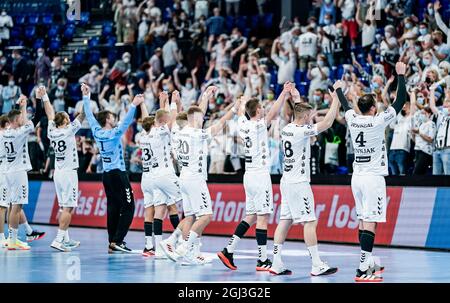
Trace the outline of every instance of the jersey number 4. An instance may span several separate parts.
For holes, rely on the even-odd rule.
[[[355,142],[359,144],[358,147],[365,147],[365,143],[368,142],[364,140],[364,133],[362,132],[360,132],[357,137],[356,136]]]

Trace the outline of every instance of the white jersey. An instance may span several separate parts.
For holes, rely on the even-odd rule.
[[[395,120],[397,115],[394,108],[391,106],[384,111],[374,116],[357,115],[354,110],[350,110],[345,113],[345,118],[349,129],[354,151],[355,159],[353,165],[354,175],[367,175],[384,176],[388,175],[388,163],[385,136],[385,127]]]
[[[207,178],[207,166],[208,146],[211,139],[211,135],[209,131],[202,129],[193,128],[189,126],[185,126],[177,135],[178,141],[177,151],[178,159],[182,167],[181,174],[181,178],[200,177],[206,180]]]
[[[6,151],[2,134],[3,134],[4,130],[0,131],[0,173],[2,173],[6,172]]]
[[[310,166],[311,148],[310,137],[318,135],[317,125],[298,125],[294,123],[291,123],[284,127],[281,134],[282,138],[282,143],[284,154],[284,170],[282,178],[283,182],[288,183],[310,182]]]
[[[152,171],[153,161],[153,157],[152,152],[150,135],[144,131],[139,138],[137,142],[142,152],[142,157],[141,155],[142,163],[142,167],[143,173],[148,173]]]
[[[270,171],[270,163],[268,139],[268,128],[264,119],[256,121],[246,119],[245,115],[238,118],[239,135],[244,140],[245,160],[246,164],[245,171]]]
[[[164,125],[159,127],[153,127],[150,132],[149,136],[150,145],[152,153],[153,159],[153,167],[152,172],[155,177],[163,176],[173,174],[175,173],[172,161],[171,154],[171,132],[168,126]]]
[[[55,156],[55,170],[73,170],[79,168],[79,162],[78,158],[77,145],[75,135],[81,127],[81,123],[77,118],[66,127],[61,128],[57,128],[53,120],[50,120],[48,124],[48,137],[52,146],[54,150]]]
[[[27,136],[34,130],[33,122],[30,121],[25,125],[16,129],[7,129],[3,132],[2,136],[3,146],[6,154],[5,172],[28,171],[32,169],[30,161],[28,150],[28,140]]]

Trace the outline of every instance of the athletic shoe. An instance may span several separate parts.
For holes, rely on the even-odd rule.
[[[2,248],[6,248],[7,246],[7,241],[8,243],[7,239],[2,239],[4,240],[0,240],[0,247]]]
[[[376,275],[382,275],[380,274],[384,272],[384,266],[381,266],[375,263],[374,264],[374,265],[370,267],[370,270]]]
[[[159,259],[161,260],[168,259],[163,249],[160,248],[162,247],[156,247],[155,250],[155,256],[154,254],[155,259]],[[159,246],[161,246],[160,244]]]
[[[267,259],[264,261],[262,261],[258,259],[256,267],[256,271],[270,271],[271,265],[272,267],[272,262],[268,259]]]
[[[288,269],[285,268],[283,263],[282,262],[279,266],[275,266],[272,264],[271,268],[269,270],[270,273],[274,275],[291,275],[292,273],[292,271]]]
[[[382,282],[383,280],[384,279],[380,276],[376,275],[369,269],[365,271],[361,271],[360,269],[357,269],[356,273],[355,282],[369,282],[367,283],[374,282]]]
[[[118,245],[119,244],[110,244],[109,249],[110,247],[111,253],[121,252],[119,253],[133,253],[131,249],[130,249],[126,246],[126,242],[122,242],[122,243]]]
[[[311,276],[317,276],[330,275],[336,273],[338,270],[338,268],[334,267],[330,267],[326,262],[322,262],[322,264],[318,266],[312,266]]]
[[[36,230],[33,230],[31,234],[27,234],[26,237],[26,241],[29,242],[30,242],[41,239],[42,238],[45,236],[45,232],[40,232]]]
[[[149,248],[151,249],[144,248],[142,255],[146,257],[150,257],[155,255],[155,251],[154,248]]]
[[[181,265],[186,266],[192,266],[202,265],[206,264],[200,259],[196,257],[193,250],[188,250],[184,255],[182,260]]]
[[[201,261],[205,264],[207,264],[212,263],[212,259],[205,257],[201,254],[200,248],[202,244],[201,243],[197,245],[194,245],[194,255]]]
[[[217,255],[224,265],[228,268],[232,270],[236,270],[238,268],[234,265],[233,254],[234,253],[229,253],[226,247],[222,251],[217,253]]]
[[[161,249],[169,259],[175,262],[178,260],[179,256],[176,252],[173,243],[169,243],[171,242],[167,240],[164,240],[160,242],[160,247]]]
[[[19,241],[16,241],[16,243],[12,243],[11,239],[10,241],[9,239],[7,245],[8,246],[8,250],[30,250],[30,247],[28,245],[24,245],[23,242]]]
[[[178,260],[181,256],[182,258],[187,252],[187,246],[185,242],[183,243],[177,247],[175,251],[178,256],[180,256],[176,259]]]
[[[67,248],[71,248],[71,249],[79,247],[81,243],[80,241],[75,241],[77,240],[70,239],[70,240],[63,243]]]
[[[51,243],[50,247],[51,247],[62,252],[70,252],[71,250],[72,249],[68,247],[64,244],[66,243],[58,242],[55,240]]]

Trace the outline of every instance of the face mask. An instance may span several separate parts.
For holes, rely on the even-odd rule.
[[[127,57],[123,59],[124,64],[125,63],[129,63],[130,62],[130,58]]]
[[[325,0],[325,2],[324,0],[325,4],[329,5],[331,2],[331,0]]]
[[[8,85],[12,87],[13,85],[14,87],[15,82],[14,81],[10,81],[9,80]]]
[[[143,128],[141,124],[138,124],[137,127],[137,131],[140,132],[144,129]]]
[[[429,66],[431,64],[431,60],[429,59],[423,59],[423,63],[425,66]]]
[[[54,68],[56,67],[56,64],[53,62],[51,62],[51,67]]]
[[[421,51],[421,47],[420,46],[416,46],[415,49],[417,53]]]
[[[108,67],[108,63],[103,63],[102,66],[103,68],[107,68]]]
[[[213,103],[209,103],[209,108],[210,110],[214,110],[216,107],[217,106]]]
[[[418,69],[416,65],[412,65],[412,69],[415,73],[416,71],[417,73]]]
[[[268,95],[267,93],[267,99],[271,101],[274,100],[274,94],[269,93]]]
[[[442,114],[445,116],[449,115],[449,109],[445,107],[443,107],[442,110]]]
[[[331,24],[331,20],[329,19],[324,19],[324,24],[326,25],[330,25]]]
[[[393,36],[392,35],[390,32],[386,32],[385,35],[386,38],[388,39]]]
[[[375,91],[379,90],[380,87],[378,83],[374,82],[371,83],[371,88],[374,92]]]
[[[412,28],[412,24],[410,23],[406,23],[405,26],[406,29],[411,29]]]
[[[322,97],[321,99],[321,96],[315,95],[313,97],[313,101],[317,103],[321,101]]]
[[[281,57],[280,55],[280,59],[285,63],[287,63],[289,59],[287,56],[282,55]]]
[[[418,99],[417,97],[417,103],[420,105],[424,105],[424,98],[423,97],[419,97]]]
[[[431,17],[434,13],[434,12],[433,8],[428,8],[428,13]]]
[[[43,56],[43,53],[42,52],[38,52],[37,55],[39,58]]]
[[[193,86],[191,83],[186,83],[186,89],[191,90]]]
[[[427,30],[426,28],[421,28],[420,27],[419,32],[422,36],[426,35],[428,31]]]
[[[7,60],[3,58],[3,59],[0,60],[0,64],[5,65],[7,61]]]
[[[327,107],[328,107],[330,103],[328,99],[325,99],[323,103],[324,106]]]
[[[169,89],[167,85],[163,85],[163,90],[167,92]]]
[[[6,12],[2,12],[1,14],[2,16],[6,16],[7,15]]]
[[[315,29],[317,25],[315,22],[311,22],[313,23],[310,23],[310,26],[314,29]]]
[[[95,77],[99,74],[95,71],[92,71],[91,74],[94,78]]]
[[[147,20],[147,18],[146,17],[142,17],[141,20],[142,22],[146,22]]]
[[[64,90],[64,87],[63,86],[59,86],[58,84],[57,89],[60,90]]]
[[[218,97],[220,98],[217,98],[217,103],[218,105],[223,104],[224,100],[222,97]]]
[[[320,60],[316,63],[318,63],[318,66],[323,67],[324,67],[325,63],[324,61]]]

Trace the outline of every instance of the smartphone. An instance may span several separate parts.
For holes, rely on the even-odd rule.
[[[332,85],[329,85],[328,88],[333,94],[334,90],[334,89]]]

